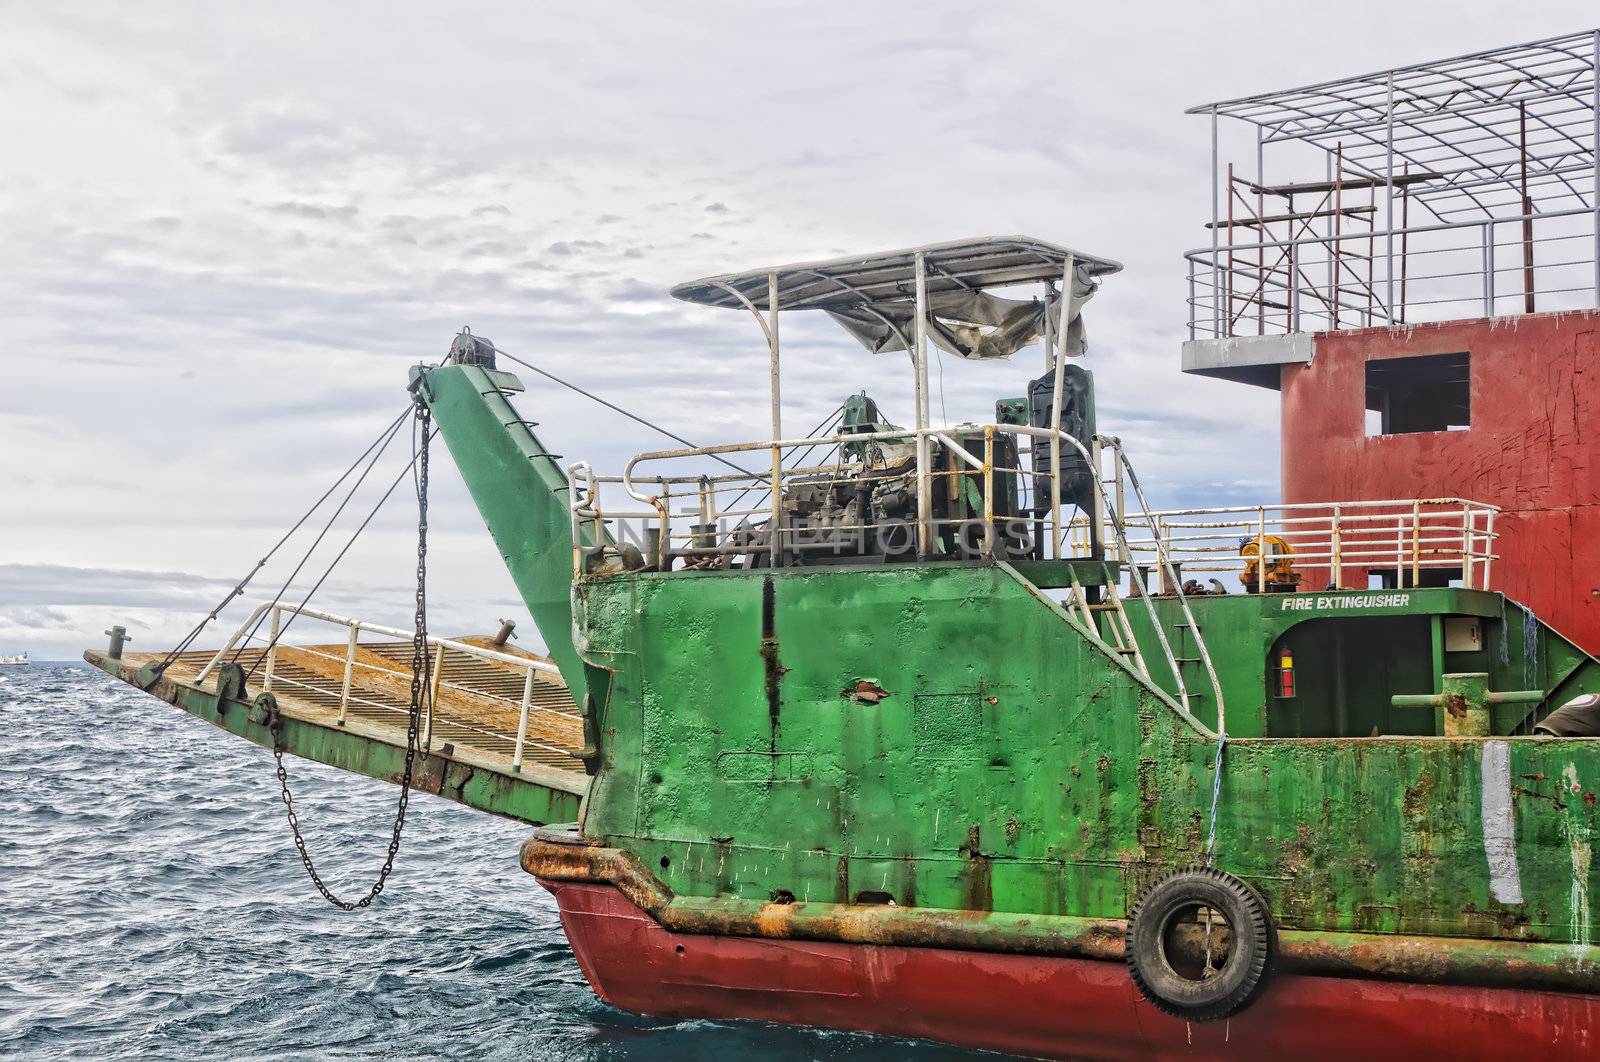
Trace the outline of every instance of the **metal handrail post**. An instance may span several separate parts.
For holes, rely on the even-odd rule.
[[[445,646],[442,641],[437,644],[429,686],[427,703],[424,707],[426,714],[426,723],[423,743],[425,748],[431,749],[434,718],[439,689],[442,679]]]
[[[1104,533],[1105,510],[1109,502],[1105,504],[1094,504],[1091,508],[1089,523],[1090,549],[1099,547],[1102,560],[1105,554]],[[1101,448],[1097,435],[1090,440],[1090,475],[1098,480],[1103,467]]]
[[[352,623],[349,628],[342,680],[338,725],[342,727],[346,722],[352,679],[352,671],[357,648],[357,641],[360,627],[358,623]]]
[[[983,490],[985,535],[983,553],[986,558],[994,557],[998,543],[998,537],[995,518],[994,495],[994,426],[991,424],[984,427],[984,443],[983,464],[984,486]]]
[[[1342,535],[1341,512],[1340,506],[1336,505],[1332,507],[1331,536],[1331,581],[1335,590],[1342,589]]]
[[[1188,261],[1188,304],[1189,308],[1188,337],[1191,341],[1196,338],[1196,327],[1195,320],[1197,311],[1194,269],[1194,262]]]
[[[1166,569],[1162,567],[1162,549],[1165,549],[1166,542],[1170,542],[1173,531],[1162,518],[1158,517],[1150,525],[1150,534],[1155,537],[1155,588],[1164,594],[1173,592],[1170,585],[1166,585]]]
[[[584,550],[582,531],[586,512],[592,512],[595,527],[594,544],[597,548],[604,542],[603,519],[596,494],[597,489],[592,468],[587,461],[579,461],[568,466],[568,491],[573,549],[573,572],[575,578],[582,574]]]
[[[1463,566],[1462,585],[1469,587],[1473,586],[1473,561],[1471,541],[1471,529],[1472,519],[1470,506],[1462,505],[1462,544],[1461,548]]]
[[[1484,288],[1485,296],[1484,317],[1493,317],[1495,312],[1496,295],[1495,274],[1495,251],[1494,236],[1495,222],[1491,220],[1483,222],[1484,270]]]
[[[223,658],[244,636],[246,631],[255,626],[262,614],[269,608],[277,604],[275,600],[259,604],[235,631],[222,648],[218,650],[202,669],[196,677],[195,683],[202,682],[219,665]]]
[[[1266,548],[1267,550],[1265,506],[1258,506],[1257,510],[1258,524],[1258,539],[1257,594],[1265,594]]]
[[[1126,511],[1125,486],[1121,463],[1113,459],[1113,475],[1115,518],[1119,521],[1125,521]],[[1125,565],[1132,563],[1132,558],[1123,540],[1118,541],[1118,561]]]
[[[772,446],[770,450],[771,471],[770,520],[769,544],[771,566],[778,567],[783,566],[782,527],[782,451],[776,442],[782,438],[781,417],[779,308],[779,289],[777,273],[770,273],[768,277],[768,309],[769,319],[767,329],[770,357],[770,410]]]
[[[1299,331],[1301,312],[1301,287],[1296,254],[1296,245],[1292,243],[1286,250],[1286,256],[1288,268],[1289,310],[1289,331],[1293,333]]]
[[[580,515],[579,484],[577,474],[581,461],[569,467],[568,493],[570,528],[572,543],[572,571],[575,579],[582,573],[582,551],[580,530],[582,519]]]
[[[1222,327],[1223,315],[1221,292],[1220,261],[1219,251],[1220,215],[1218,110],[1214,105],[1210,113],[1212,207],[1210,256],[1211,260],[1213,317],[1213,337],[1220,338],[1224,335]]]
[[[280,632],[281,616],[281,608],[275,601],[271,609],[269,639],[265,669],[262,688],[264,692],[269,692],[272,686],[277,650],[277,644]]]
[[[1411,587],[1416,588],[1420,583],[1420,527],[1421,505],[1420,499],[1413,502],[1412,525],[1412,540]]]
[[[528,668],[525,675],[525,680],[519,715],[518,729],[512,765],[512,770],[520,772],[522,763],[528,718],[534,684],[534,669]]]
[[[1052,559],[1060,559],[1062,546],[1061,509],[1061,462],[1060,445],[1061,405],[1064,395],[1064,372],[1068,339],[1075,293],[1075,256],[1068,254],[1065,261],[1055,336],[1056,344],[1053,372],[1050,445],[1051,449],[1051,507]],[[1098,483],[1098,469],[1093,466],[1091,457],[1091,475]]]
[[[671,509],[670,482],[662,479],[661,484],[660,528],[655,561],[658,571],[669,571],[671,566]]]
[[[917,528],[917,550],[919,558],[926,559],[933,555],[931,451],[927,434],[931,420],[927,378],[928,342],[926,263],[924,254],[920,251],[915,254],[915,293],[914,350],[912,354],[915,388]]]
[[[698,486],[698,494],[700,517],[700,533],[692,539],[695,547],[714,547],[717,541],[717,537],[713,520],[714,502],[712,496],[712,488],[710,478],[703,475]]]
[[[585,464],[585,471],[587,479],[586,492],[593,517],[594,540],[592,544],[598,554],[603,556],[603,549],[606,538],[605,519],[600,498],[598,493],[599,489],[592,470]]]
[[[1395,94],[1394,75],[1392,69],[1388,75],[1386,87],[1386,119],[1385,142],[1386,152],[1385,175],[1385,284],[1384,314],[1386,323],[1393,324],[1395,319],[1394,310],[1394,162],[1395,156],[1394,141]]]

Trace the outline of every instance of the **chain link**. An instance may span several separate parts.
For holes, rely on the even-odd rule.
[[[374,883],[363,897],[354,901],[345,900],[333,893],[320,876],[310,855],[300,827],[288,782],[281,737],[281,718],[274,713],[274,753],[282,800],[299,856],[310,879],[320,894],[331,904],[348,911],[367,907],[382,893],[398,853],[408,805],[415,759],[420,743],[422,714],[425,702],[431,719],[431,662],[427,647],[426,560],[429,438],[431,434],[431,412],[419,396],[416,407],[416,428],[421,432],[416,457],[416,489],[418,505],[418,535],[412,673],[404,766],[397,809],[386,857]]]

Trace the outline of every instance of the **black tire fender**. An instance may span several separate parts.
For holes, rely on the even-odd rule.
[[[1194,867],[1171,873],[1147,887],[1132,906],[1125,931],[1125,958],[1134,983],[1149,1002],[1165,1013],[1191,1021],[1214,1021],[1239,1013],[1257,999],[1270,979],[1277,952],[1277,932],[1265,901],[1251,885],[1225,872],[1207,867]],[[1200,907],[1219,913],[1228,928],[1228,950],[1222,965],[1212,973],[1198,979],[1179,972],[1167,950],[1175,927]]]

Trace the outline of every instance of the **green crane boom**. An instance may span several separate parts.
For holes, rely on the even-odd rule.
[[[574,643],[571,602],[573,539],[568,503],[568,481],[558,463],[560,456],[547,450],[505,396],[524,390],[516,376],[479,365],[455,364],[413,370],[411,387],[430,408],[453,458],[545,643],[577,703],[582,704],[587,690],[586,677]]]

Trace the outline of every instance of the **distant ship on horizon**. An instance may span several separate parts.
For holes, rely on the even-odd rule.
[[[26,666],[32,664],[27,654],[25,651],[18,655],[4,656],[0,656],[0,666]]]

